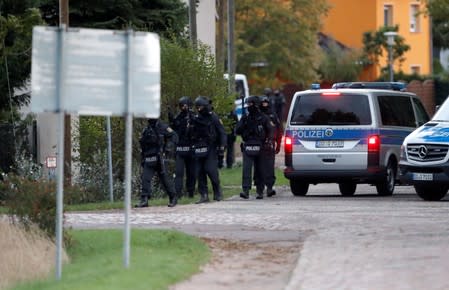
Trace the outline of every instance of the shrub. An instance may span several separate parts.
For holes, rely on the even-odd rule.
[[[16,175],[8,175],[1,186],[3,192],[6,196],[6,201],[5,203],[8,208],[8,212],[13,222],[19,222],[24,225],[26,229],[30,228],[32,224],[36,224],[50,237],[54,237],[55,233],[56,198],[56,193],[55,184],[51,182],[47,182],[39,180],[31,180],[27,178]]]

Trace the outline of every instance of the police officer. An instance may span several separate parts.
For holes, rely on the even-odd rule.
[[[274,108],[272,105],[271,109],[274,111],[281,122],[283,121],[284,115],[285,97],[279,89],[276,89],[274,92]]]
[[[136,207],[148,207],[148,201],[151,197],[152,191],[152,180],[155,173],[157,173],[160,181],[163,188],[169,196],[169,200],[168,207],[174,207],[177,203],[177,196],[173,187],[173,184],[166,170],[165,165],[166,161],[164,157],[165,152],[168,142],[177,143],[178,139],[176,132],[169,127],[169,126],[158,119],[148,119],[148,125],[144,130],[139,141],[141,148],[141,154],[143,170],[141,178],[142,182],[142,187],[140,200]]]
[[[203,96],[200,96],[196,98],[194,103],[197,110],[197,113],[193,120],[191,129],[189,131],[191,135],[193,146],[193,152],[196,162],[196,167],[198,182],[198,187],[201,197],[197,203],[209,202],[207,183],[207,175],[211,182],[214,194],[214,200],[219,201],[223,199],[220,184],[219,175],[217,165],[217,148],[223,151],[226,144],[226,134],[223,126],[217,115],[212,112],[210,106],[209,99]]]
[[[226,117],[228,119],[229,123],[227,127],[225,129],[227,134],[226,157],[225,159],[223,155],[219,155],[218,158],[218,166],[219,168],[223,168],[224,164],[224,160],[226,160],[226,167],[228,168],[232,168],[235,159],[234,148],[234,144],[236,140],[235,127],[238,121],[238,118],[236,112],[235,114],[235,110],[231,110]]]
[[[243,158],[242,181],[242,188],[243,192],[240,193],[240,198],[249,199],[249,190],[251,189],[252,173],[252,167],[254,166],[257,173],[256,184],[257,199],[263,199],[263,194],[264,184],[263,180],[266,174],[265,171],[263,159],[266,157],[262,155],[262,147],[272,143],[274,126],[266,115],[260,112],[259,107],[259,98],[256,96],[252,96],[247,99],[247,109],[248,113],[243,116],[237,124],[236,129],[236,134],[241,135],[243,142],[241,146]]]
[[[275,154],[279,154],[281,147],[281,143],[284,129],[282,124],[275,112],[271,109],[270,101],[267,96],[262,96],[260,102],[260,108],[261,112],[268,116],[272,124],[274,124],[274,138],[275,144],[265,143],[265,146],[262,146],[263,161],[266,172],[265,178],[263,178],[263,182],[266,187],[266,193],[268,197],[270,197],[276,194],[275,190],[273,188],[276,179],[275,174]],[[257,167],[254,176],[255,180],[261,176],[257,171]]]
[[[178,135],[179,139],[176,149],[175,176],[175,189],[178,197],[182,196],[184,173],[186,177],[185,183],[185,187],[187,191],[188,197],[193,197],[194,193],[196,180],[195,171],[195,162],[191,148],[192,144],[188,130],[194,116],[194,114],[191,108],[192,103],[189,97],[184,96],[179,99],[178,103],[180,112],[171,120],[171,126]]]

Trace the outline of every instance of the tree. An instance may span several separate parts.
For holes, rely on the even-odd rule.
[[[1,10],[0,13],[0,111],[7,110],[26,104],[29,100],[29,94],[26,93],[18,95],[14,95],[14,90],[21,89],[25,89],[31,70],[31,49],[32,27],[43,23],[37,9],[26,9],[20,12],[18,8],[10,10]],[[0,8],[5,8],[4,3],[1,3]],[[12,12],[17,14],[8,14]]]
[[[358,76],[362,69],[359,61],[361,57],[359,52],[357,51],[341,47],[336,41],[331,39],[326,50],[322,61],[319,67],[319,71],[322,80],[331,83],[351,81],[357,80]]]
[[[425,13],[429,14],[432,18],[432,25],[433,43],[435,47],[445,48],[449,48],[449,17],[448,19],[449,11],[449,0],[423,0],[426,4],[427,10]]]
[[[388,49],[387,39],[384,33],[390,31],[397,32],[399,28],[397,25],[392,27],[386,26],[381,27],[376,31],[368,31],[363,34],[363,62],[366,64],[370,64],[379,66],[379,58],[384,55],[384,52],[387,52],[389,48]],[[405,39],[398,34],[395,38],[395,43],[392,48],[393,56],[393,61],[398,61],[400,67],[404,60],[405,60],[404,55],[410,49],[409,45],[405,43]],[[386,67],[381,68],[383,73],[386,74],[388,70],[388,63]]]
[[[29,102],[29,93],[26,89],[31,69],[31,48],[32,26],[42,24],[42,22],[38,9],[28,9],[26,5],[21,1],[0,1],[0,134],[1,138],[0,147],[0,171],[9,172],[14,163],[14,159],[17,153],[21,153],[26,140],[27,133],[25,125],[27,121],[20,122],[19,107]],[[17,93],[17,91],[22,91],[22,93]]]
[[[327,5],[325,0],[310,1],[306,0],[274,0],[270,1],[260,0],[242,0],[236,2],[236,47],[237,71],[250,75],[252,79],[260,79],[260,83],[255,87],[263,88],[268,83],[272,82],[276,75],[283,79],[303,84],[316,81],[318,77],[316,72],[319,64],[320,57],[317,37],[321,24],[321,19],[327,11]],[[253,69],[259,64],[260,69]]]
[[[115,29],[119,30],[129,28],[137,30],[151,31],[166,36],[174,35],[179,36],[184,34],[188,16],[186,4],[180,0],[74,0],[70,0],[69,7],[69,25],[73,27],[84,27],[104,29]],[[46,22],[50,25],[56,26],[59,24],[58,5],[58,0],[43,0],[39,6]]]

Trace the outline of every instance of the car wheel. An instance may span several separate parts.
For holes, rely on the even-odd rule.
[[[414,185],[415,190],[418,196],[424,200],[429,201],[437,201],[442,199],[447,193],[449,187],[445,185]]]
[[[341,182],[343,183],[339,183],[339,189],[342,195],[345,196],[353,196],[355,192],[357,187],[357,183],[353,182]]]
[[[376,187],[378,195],[383,196],[390,196],[393,194],[395,187],[396,178],[397,170],[397,166],[396,162],[391,159],[390,159],[387,165],[386,171],[386,175],[380,182],[376,184]]]
[[[307,194],[309,186],[309,184],[296,180],[292,179],[291,181],[290,179],[290,187],[292,192],[294,196],[304,196]]]

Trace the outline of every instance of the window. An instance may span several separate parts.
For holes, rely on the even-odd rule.
[[[371,116],[368,98],[366,95],[350,95],[340,94],[331,96],[318,94],[310,94],[299,96],[296,101],[290,122],[293,125],[366,125],[371,124]]]
[[[419,9],[419,5],[417,4],[412,4],[410,7],[410,32],[420,32],[420,22]]]
[[[429,121],[429,118],[425,109],[420,101],[419,101],[415,98],[413,98],[413,101],[417,117],[417,126],[420,126],[424,124]]]
[[[384,5],[384,26],[393,26],[393,6],[391,5]]]
[[[416,127],[416,125],[414,117],[414,113],[410,97],[406,96],[379,96],[378,99],[381,116],[382,125],[393,126]]]
[[[411,74],[414,74],[419,75],[421,71],[421,69],[420,65],[411,65],[410,68]]]

